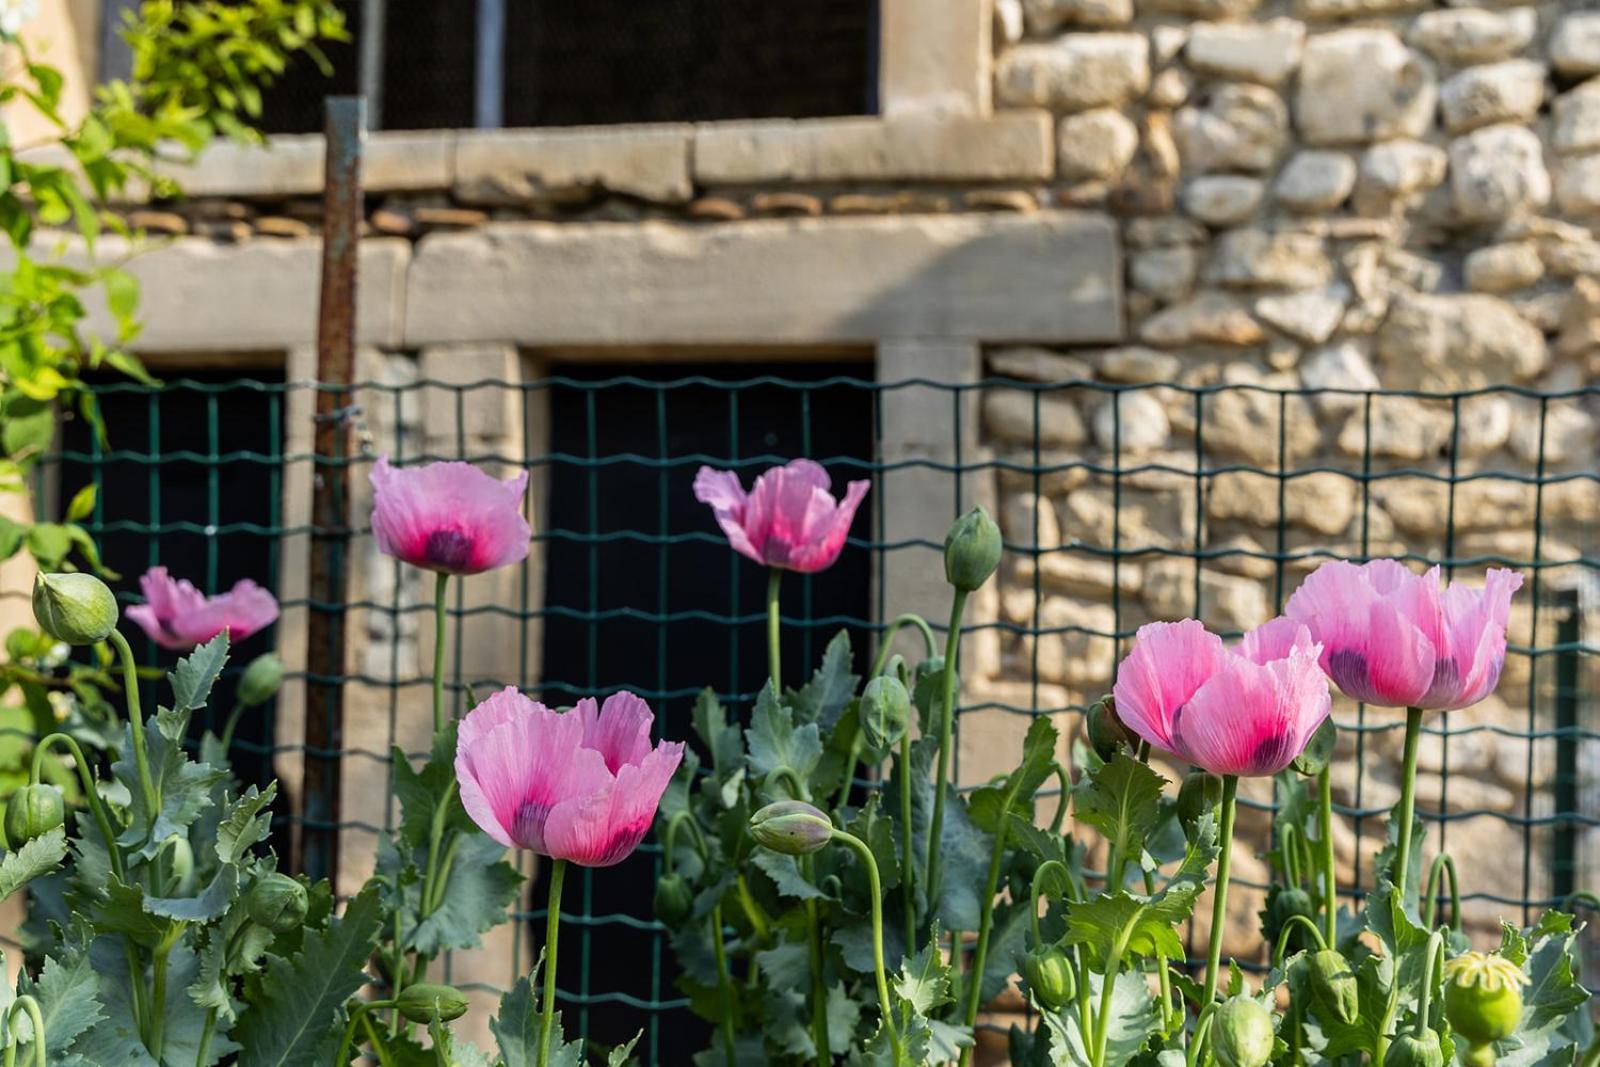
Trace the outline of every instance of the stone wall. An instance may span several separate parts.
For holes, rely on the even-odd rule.
[[[1000,678],[1026,678],[1035,668],[1051,688],[1041,703],[1087,703],[1108,686],[1113,663],[1141,622],[1190,615],[1238,632],[1268,618],[1323,553],[1455,558],[1468,575],[1495,561],[1521,567],[1529,580],[1513,614],[1513,646],[1551,645],[1565,611],[1550,599],[1587,582],[1591,593],[1600,486],[1596,481],[1596,394],[1542,400],[1500,388],[1455,401],[1362,391],[1529,387],[1550,392],[1590,388],[1600,375],[1600,12],[1584,1],[1484,8],[1392,0],[998,0],[994,96],[999,107],[1048,108],[1057,116],[1055,203],[1103,209],[1118,219],[1126,267],[1126,345],[1093,349],[991,349],[989,373],[1036,383],[1079,381],[1035,392],[995,388],[984,399],[986,441],[1000,462],[1001,510],[1008,541],[1039,550],[1013,556],[1001,595],[1001,625],[1009,628]],[[1443,844],[1464,861],[1468,890],[1518,900],[1548,892],[1549,838],[1521,824],[1549,809],[1553,741],[1529,749],[1529,696],[1548,717],[1553,660],[1513,653],[1498,694],[1481,706],[1437,720],[1423,747],[1423,805],[1469,817],[1447,824]],[[1341,704],[1347,732],[1337,801],[1372,813],[1396,799],[1399,719]],[[1370,886],[1373,841],[1341,828],[1340,861]],[[1470,906],[1480,929],[1521,909],[1485,899]],[[1262,865],[1241,853],[1236,870],[1259,879]],[[1263,816],[1247,820],[1259,843]]]

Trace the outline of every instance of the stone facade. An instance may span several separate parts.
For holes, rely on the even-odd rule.
[[[1046,106],[1058,115],[1058,201],[1101,208],[1119,219],[1126,265],[1127,336],[1144,347],[989,352],[991,374],[1053,382],[1040,396],[1037,458],[1032,394],[997,390],[984,405],[986,441],[1000,463],[1000,509],[1013,555],[1001,590],[1002,680],[1039,675],[1041,707],[1088,703],[1109,686],[1114,661],[1139,623],[1193,614],[1232,632],[1261,623],[1325,553],[1457,558],[1465,575],[1500,560],[1530,580],[1513,616],[1512,647],[1552,644],[1563,613],[1533,598],[1593,584],[1594,521],[1600,517],[1594,384],[1600,373],[1594,318],[1600,283],[1600,20],[1585,2],[1474,7],[1349,1],[1141,3],[1071,19],[1045,0],[1000,0],[1024,12],[1015,40],[998,42],[996,98],[1002,105]],[[1547,893],[1548,838],[1519,821],[1548,808],[1554,747],[1527,741],[1529,699],[1549,708],[1550,661],[1513,653],[1497,697],[1439,720],[1425,744],[1422,805],[1452,814],[1441,841],[1472,874],[1468,891],[1513,900]],[[1359,831],[1346,820],[1337,845],[1347,880],[1370,880],[1378,813],[1397,799],[1398,718],[1341,703],[1335,716],[1347,725],[1335,800],[1369,814]],[[1521,910],[1486,898],[1467,905],[1474,926],[1486,934]],[[1456,402],[1359,390],[1490,390]],[[1590,391],[1542,403],[1502,387]],[[1261,862],[1240,852],[1234,868],[1262,881]],[[1267,823],[1259,813],[1245,820],[1259,845]],[[1097,56],[1092,77],[1076,77],[1083,56]],[[1241,923],[1258,903],[1239,904]]]

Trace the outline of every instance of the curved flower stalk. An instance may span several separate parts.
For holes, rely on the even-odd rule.
[[[547,922],[544,991],[538,1064],[547,1062],[553,1018],[561,891],[567,862],[587,867],[606,867],[620,862],[634,851],[652,824],[659,802],[683,755],[683,743],[651,744],[654,715],[644,700],[626,691],[609,696],[602,707],[593,698],[582,700],[570,712],[558,713],[508,687],[475,707],[460,724],[455,768],[463,807],[480,828],[497,842],[552,858]]]
[[[1206,991],[1215,990],[1226,904],[1238,778],[1276,775],[1297,758],[1330,712],[1331,697],[1317,661],[1321,652],[1307,626],[1279,617],[1246,634],[1235,651],[1196,620],[1147,624],[1138,631],[1133,649],[1119,666],[1113,692],[1118,715],[1123,725],[1156,748],[1172,753],[1223,779],[1222,811],[1213,916],[1205,984]]]
[[[1438,566],[1419,576],[1397,560],[1381,559],[1361,564],[1332,560],[1315,570],[1287,601],[1284,614],[1306,625],[1321,646],[1321,665],[1336,685],[1352,699],[1379,706],[1407,708],[1397,846],[1392,881],[1405,893],[1412,845],[1417,752],[1423,712],[1464,708],[1485,698],[1497,686],[1505,659],[1510,600],[1523,581],[1516,571],[1490,568],[1481,589],[1454,582],[1442,589]]]
[[[250,579],[241,579],[229,592],[207,597],[188,580],[171,578],[166,567],[157,566],[149,569],[139,580],[146,603],[126,609],[126,616],[140,627],[151,640],[167,650],[186,651],[226,631],[235,645],[272,624],[279,616],[279,607],[274,595]]]

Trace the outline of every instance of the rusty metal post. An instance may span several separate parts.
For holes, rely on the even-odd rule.
[[[303,822],[296,868],[314,879],[326,877],[336,882],[338,868],[345,655],[347,553],[349,541],[349,466],[355,354],[356,292],[359,232],[362,215],[361,166],[366,127],[363,97],[331,97],[326,101],[324,221],[317,345],[317,383],[306,669]]]

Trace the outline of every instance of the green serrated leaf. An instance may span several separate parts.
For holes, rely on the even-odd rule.
[[[276,795],[277,783],[272,781],[263,792],[252,785],[237,799],[224,798],[225,813],[218,826],[216,834],[215,851],[220,861],[225,864],[239,863],[254,845],[266,840],[270,831],[271,813],[268,809]]]
[[[138,856],[149,858],[171,834],[184,834],[204,810],[213,804],[213,788],[227,778],[227,771],[189,760],[179,741],[168,738],[153,720],[145,723],[147,751],[151,774],[160,799],[159,811],[153,813],[149,810],[132,752],[131,725],[124,731],[123,756],[111,767],[116,778],[130,795],[131,823],[118,840],[125,848],[134,850]]]
[[[823,659],[810,678],[800,689],[788,691],[785,702],[792,706],[802,723],[814,722],[824,731],[831,731],[854,694],[859,678],[851,672],[852,656],[848,631],[841,629],[830,641],[825,650]]]
[[[820,760],[823,749],[817,724],[809,723],[796,727],[791,709],[778,700],[769,681],[758,696],[746,737],[750,766],[758,781],[763,779],[778,767],[786,767],[794,771],[802,781],[808,780]]]
[[[770,851],[766,849],[757,849],[751,855],[751,862],[771,879],[781,895],[801,900],[820,899],[826,895],[808,880],[800,871],[796,857]]]
[[[269,957],[257,999],[241,1015],[233,1036],[242,1045],[239,1067],[275,1067],[328,1062],[338,1041],[342,1006],[367,981],[363,968],[375,944],[383,912],[376,890],[369,886],[351,900],[343,916],[330,921],[327,928],[306,935],[302,950],[292,958]]]
[[[39,1005],[44,1024],[47,1051],[57,1055],[67,1050],[78,1037],[105,1017],[98,995],[98,977],[87,952],[75,951],[62,958],[48,957],[37,981],[24,972],[19,978],[19,992],[33,996]],[[31,1032],[19,1051],[19,1062],[32,1063]]]
[[[1098,1061],[1105,1067],[1121,1067],[1138,1054],[1160,1027],[1160,1012],[1155,997],[1141,975],[1126,974],[1119,977],[1112,989],[1109,1007],[1105,1058]],[[1078,1013],[1070,1009],[1060,1013],[1045,1013],[1044,1020],[1051,1036],[1050,1050],[1051,1062],[1057,1067],[1080,1067],[1097,1061],[1089,1054],[1090,1043],[1081,1028]],[[1104,981],[1101,975],[1090,973],[1091,1018],[1099,1018]]]
[[[225,630],[211,640],[199,646],[188,656],[179,659],[175,669],[167,675],[173,692],[173,711],[190,712],[204,707],[209,697],[210,692],[227,661],[229,652],[229,635]]]
[[[0,863],[0,900],[6,899],[33,880],[54,870],[66,856],[67,844],[64,828],[57,828],[27,842],[20,848],[7,853]]]
[[[418,951],[429,956],[436,956],[447,950],[473,948],[481,944],[481,934],[509,919],[510,909],[516,901],[523,882],[522,875],[504,861],[505,847],[474,829],[460,837],[437,907],[413,928],[407,942]]]
[[[1162,819],[1161,796],[1165,780],[1145,764],[1121,752],[1089,776],[1085,777],[1074,790],[1075,819],[1099,830],[1120,857],[1135,858]]]
[[[497,1041],[500,1055],[506,1067],[534,1067],[538,1060],[540,1015],[532,987],[541,969],[543,954],[530,975],[519,979],[502,998],[497,1015],[488,1024]],[[550,1067],[584,1067],[582,1047],[578,1042],[565,1042],[559,1016],[556,1012],[548,1061]]]
[[[144,897],[143,908],[152,915],[186,922],[207,923],[225,913],[238,895],[239,872],[237,866],[226,864],[220,868],[205,889],[198,896],[166,898]]]

